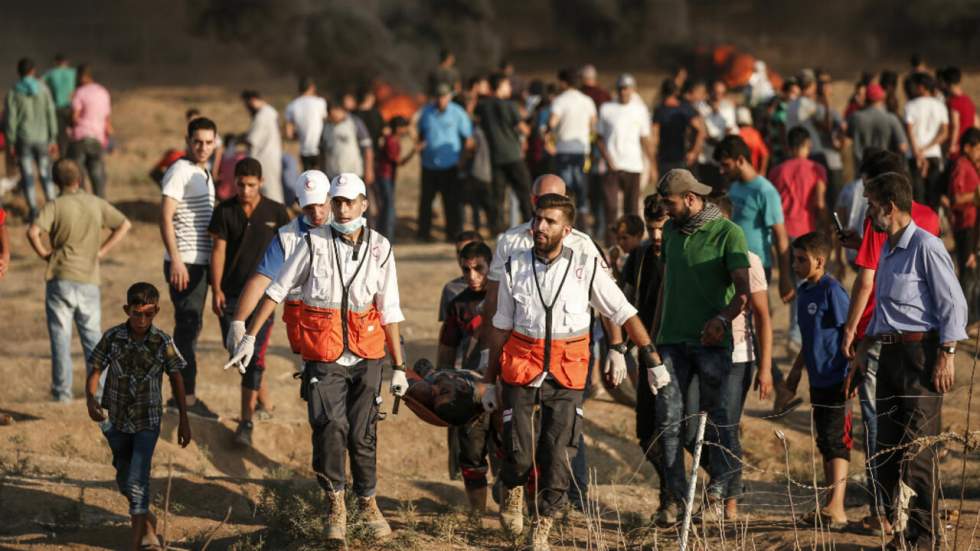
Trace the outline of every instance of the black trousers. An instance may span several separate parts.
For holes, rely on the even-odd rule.
[[[503,219],[506,212],[506,189],[509,184],[519,202],[522,221],[530,220],[532,216],[532,207],[530,201],[531,180],[526,164],[522,161],[516,161],[511,163],[493,165],[492,178],[492,202],[495,212],[488,213],[489,223],[494,234],[505,230],[509,226]]]
[[[335,363],[307,362],[303,384],[308,386],[308,415],[312,430],[312,467],[322,488],[326,491],[343,491],[346,486],[346,462],[349,455],[353,480],[353,492],[360,497],[374,496],[376,484],[376,426],[378,419],[378,401],[382,379],[381,360],[364,360],[352,366],[343,366]]]
[[[926,204],[934,210],[938,209],[941,197],[947,193],[947,190],[942,187],[942,166],[940,158],[930,157],[925,158],[928,166],[926,176],[921,175],[914,158],[909,160],[909,169],[912,176],[913,192],[913,198],[918,202]]]
[[[501,476],[504,486],[509,489],[527,484],[532,468],[537,469],[535,502],[538,515],[551,516],[563,506],[571,476],[571,463],[576,454],[583,427],[582,409],[583,391],[564,388],[551,378],[544,380],[540,388],[502,384],[503,430],[502,436],[505,453]]]
[[[469,489],[487,487],[487,474],[490,469],[490,454],[495,453],[499,448],[497,432],[494,428],[489,414],[484,414],[467,424],[454,430],[458,444],[457,457],[465,487]]]
[[[441,194],[446,227],[446,240],[452,242],[462,228],[462,207],[459,196],[461,182],[458,176],[457,169],[454,167],[446,170],[422,169],[421,188],[418,219],[418,238],[423,239],[431,238],[432,214],[432,204],[437,194]]]
[[[303,171],[314,170],[320,170],[320,155],[310,155],[312,156],[301,155],[300,158]]]
[[[932,381],[935,361],[938,353],[938,337],[933,337],[918,343],[882,345],[877,376],[878,449],[883,450],[905,444],[920,437],[939,435],[941,428],[941,412],[943,397],[935,391]],[[894,522],[896,517],[895,500],[898,495],[900,480],[913,489],[917,495],[909,503],[909,524],[907,538],[930,537],[940,527],[937,515],[937,462],[935,445],[923,448],[911,447],[886,453],[878,458],[877,469],[886,502],[885,507],[890,519]]]
[[[197,372],[196,355],[196,346],[203,322],[203,312],[207,302],[209,265],[185,264],[189,275],[188,286],[182,291],[175,290],[173,286],[168,284],[169,293],[174,309],[175,324],[173,338],[175,346],[186,362],[186,367],[181,371],[186,395],[196,395],[196,376]],[[170,261],[164,261],[164,276],[166,281],[170,281]]]
[[[662,463],[659,459],[661,454],[657,437],[658,433],[656,419],[656,398],[653,394],[647,381],[647,368],[640,368],[636,386],[636,406],[635,410],[636,424],[636,435],[645,457],[654,468],[658,476],[661,501],[666,500],[668,489],[666,485],[666,474],[662,468]],[[706,463],[705,458],[707,454],[703,454],[701,462]]]

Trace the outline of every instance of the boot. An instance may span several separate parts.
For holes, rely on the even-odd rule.
[[[473,488],[467,488],[466,491],[467,498],[470,510],[475,513],[482,513],[486,511],[488,489],[485,487]]]
[[[345,496],[343,491],[327,492],[327,498],[329,510],[327,515],[326,538],[329,540],[344,541],[346,537],[347,514],[345,500]]]
[[[550,551],[550,547],[548,541],[551,528],[553,524],[553,518],[548,516],[540,516],[534,520],[532,528],[528,535],[526,549],[529,551]]]
[[[520,535],[523,530],[523,504],[524,500],[523,491],[523,486],[519,486],[512,488],[504,488],[504,496],[502,505],[500,508],[500,518],[501,524],[504,529],[509,535],[514,536]]]
[[[374,496],[368,497],[359,497],[357,501],[359,516],[371,535],[375,539],[381,539],[391,534],[391,528],[378,507]]]

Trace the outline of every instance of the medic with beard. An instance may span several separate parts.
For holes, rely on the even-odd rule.
[[[408,387],[399,337],[399,322],[403,321],[392,246],[384,236],[366,226],[365,213],[368,207],[364,182],[356,174],[344,173],[332,179],[330,190],[333,219],[328,225],[311,229],[269,288],[228,365],[246,364],[253,353],[256,332],[293,289],[302,286],[299,346],[305,365],[302,382],[307,397],[309,421],[312,427],[313,469],[327,494],[327,540],[343,541],[346,537],[347,516],[345,503],[346,463],[349,454],[353,481],[353,493],[357,496],[358,516],[373,538],[382,538],[392,533],[375,500],[376,475],[376,425],[379,415],[382,363],[386,352],[391,355],[393,374],[390,387],[392,395],[403,396]]]
[[[562,244],[572,230],[576,211],[573,200],[559,194],[545,194],[537,198],[535,215],[531,224],[534,243],[532,250],[516,251],[504,262],[504,275],[499,284],[496,310],[488,337],[489,359],[484,382],[490,385],[482,399],[485,410],[491,411],[502,405],[504,460],[501,475],[505,493],[500,512],[502,526],[513,535],[523,532],[523,490],[533,466],[537,466],[537,494],[531,505],[534,525],[528,536],[530,549],[548,550],[548,537],[554,518],[565,500],[570,476],[570,461],[575,455],[583,427],[582,404],[589,359],[590,304],[617,326],[623,326],[633,342],[639,346],[642,367],[660,366],[659,358],[637,313],[596,256],[579,253]]]

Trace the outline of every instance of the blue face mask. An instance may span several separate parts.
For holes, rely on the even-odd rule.
[[[337,231],[345,235],[353,233],[364,226],[367,220],[362,216],[344,224],[340,223],[335,219],[330,221],[330,226]]]

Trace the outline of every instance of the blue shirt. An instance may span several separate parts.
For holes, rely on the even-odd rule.
[[[278,234],[269,244],[261,261],[256,269],[256,272],[275,281],[285,262],[285,254],[284,247],[281,241],[281,237]],[[303,235],[307,234],[311,227],[306,221],[305,215],[300,215],[300,219],[298,223],[300,231]]]
[[[876,274],[875,296],[876,304],[867,332],[868,336],[900,332],[921,332],[938,331],[941,342],[951,342],[966,339],[967,302],[955,275],[951,259],[942,241],[910,221],[892,250],[887,240],[883,246]]]
[[[804,281],[799,287],[796,301],[797,317],[803,341],[802,351],[811,387],[818,388],[826,388],[841,383],[846,377],[848,365],[841,343],[849,307],[848,295],[837,280],[826,274],[814,284]]]
[[[727,192],[733,206],[732,221],[742,228],[746,238],[748,249],[760,257],[765,268],[772,267],[772,235],[771,226],[784,223],[781,198],[775,187],[765,178],[760,175],[747,182],[734,182]]]
[[[464,141],[472,135],[472,123],[466,111],[456,103],[450,102],[445,111],[440,111],[433,102],[424,107],[418,121],[418,131],[421,138],[425,143],[425,147],[420,154],[423,167],[427,169],[443,170],[456,167],[463,149]]]

